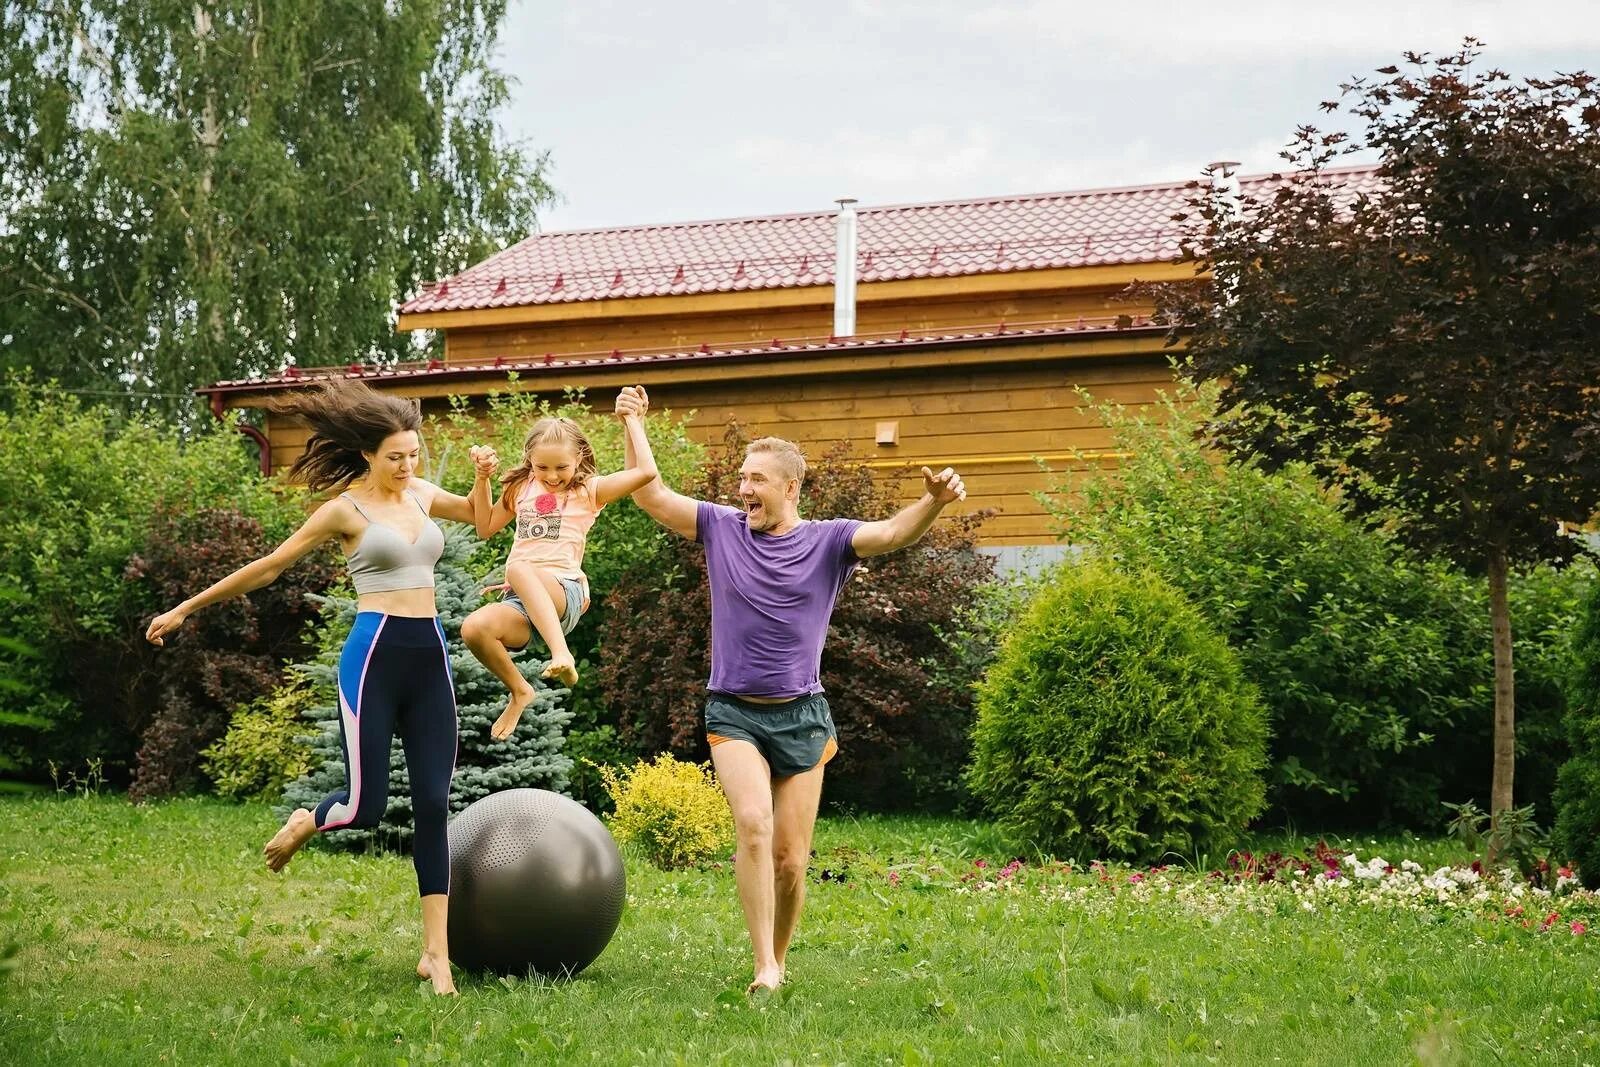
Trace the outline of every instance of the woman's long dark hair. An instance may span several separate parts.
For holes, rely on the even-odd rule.
[[[304,451],[291,468],[288,475],[317,491],[345,485],[367,473],[368,465],[361,453],[375,453],[386,438],[402,431],[421,431],[421,415],[416,401],[377,392],[361,382],[335,378],[268,405],[272,414],[290,417],[305,423],[312,431]]]

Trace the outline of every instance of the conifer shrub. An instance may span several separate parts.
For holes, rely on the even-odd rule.
[[[1028,846],[1061,856],[1155,861],[1169,855],[1188,857],[1225,847],[1263,807],[1266,728],[1262,704],[1227,644],[1174,589],[1153,575],[1126,575],[1101,562],[1061,564],[1004,639],[994,666],[978,688],[978,714],[969,784],[1002,825]]]

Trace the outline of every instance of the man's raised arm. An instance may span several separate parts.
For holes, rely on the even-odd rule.
[[[631,494],[632,499],[659,524],[685,538],[692,540],[697,536],[698,501],[675,492],[665,485],[659,475]],[[638,429],[625,433],[625,464],[632,468],[636,462],[635,432],[640,437],[644,449],[649,447],[642,420],[648,409],[648,398],[643,386],[625,387],[618,395],[615,410],[619,417],[638,415]]]
[[[889,553],[913,544],[927,532],[947,504],[966,498],[966,491],[960,478],[953,468],[946,468],[936,475],[926,466],[921,470],[926,484],[923,497],[887,519],[862,524],[852,536],[852,547],[859,558],[864,558]]]

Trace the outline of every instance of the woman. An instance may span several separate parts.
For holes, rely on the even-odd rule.
[[[311,437],[289,474],[317,491],[354,485],[325,503],[274,552],[247,565],[152,621],[146,639],[160,646],[194,611],[268,585],[292,564],[334,536],[340,540],[358,597],[358,615],[340,658],[338,677],[340,724],[349,785],[325,798],[314,811],[297,809],[264,848],[269,868],[277,872],[317,831],[376,826],[386,808],[391,739],[399,731],[410,776],[415,822],[414,857],[422,908],[423,952],[416,971],[440,994],[455,994],[446,945],[449,872],[447,820],[457,741],[456,709],[446,641],[435,608],[433,570],[443,550],[444,537],[433,516],[472,523],[472,504],[417,477],[421,419],[415,402],[377,393],[359,382],[336,381],[274,405],[275,413],[296,417],[311,427]]]

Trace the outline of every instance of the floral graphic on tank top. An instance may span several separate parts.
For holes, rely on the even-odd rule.
[[[531,500],[525,499],[518,511],[516,533],[516,540],[558,540],[562,522],[561,506],[556,494],[546,492],[535,495]]]

